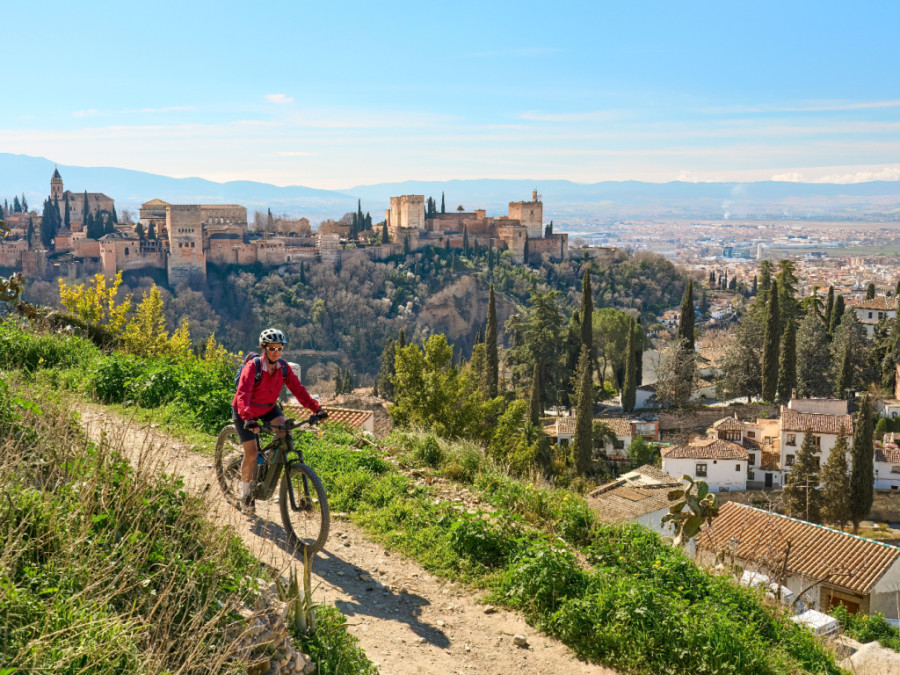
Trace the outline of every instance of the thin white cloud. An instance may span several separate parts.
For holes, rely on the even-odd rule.
[[[275,155],[280,156],[290,157],[301,156],[314,156],[314,153],[301,151],[279,151],[274,153]]]
[[[269,94],[265,95],[265,99],[272,103],[279,104],[287,104],[293,102],[294,98],[282,93],[277,93],[275,94]]]
[[[557,122],[566,123],[600,121],[608,121],[618,116],[610,111],[595,111],[576,113],[544,113],[537,111],[526,111],[519,115],[520,119],[543,122]]]

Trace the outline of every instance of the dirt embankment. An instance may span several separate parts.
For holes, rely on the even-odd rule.
[[[348,618],[349,630],[360,639],[361,646],[384,674],[410,675],[414,673],[541,674],[578,674],[612,675],[617,671],[579,661],[565,645],[530,628],[518,614],[479,604],[479,595],[460,585],[434,577],[411,560],[368,540],[362,531],[344,519],[333,516],[329,542],[313,563],[316,602],[335,604]],[[246,518],[224,502],[214,478],[211,458],[192,451],[191,447],[166,435],[162,430],[132,423],[97,405],[79,404],[83,425],[92,437],[99,438],[103,433],[135,463],[149,463],[168,473],[183,476],[187,488],[208,498],[210,518],[217,524],[231,526],[260,560],[284,574],[295,561],[282,529],[277,502],[258,503],[256,518]],[[528,646],[515,645],[515,636],[523,636]]]

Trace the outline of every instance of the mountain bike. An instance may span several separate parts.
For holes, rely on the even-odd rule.
[[[285,424],[276,426],[262,425],[260,433],[286,432],[283,437],[276,437],[263,447],[257,434],[258,457],[254,483],[254,494],[258,516],[271,520],[270,507],[266,505],[274,495],[280,479],[279,503],[281,519],[291,544],[297,550],[304,550],[309,557],[323,548],[329,532],[330,520],[326,494],[321,481],[312,468],[304,463],[302,448],[295,444],[293,431],[311,423],[311,419],[300,422],[287,418]],[[217,439],[214,466],[219,485],[230,504],[241,495],[242,480],[241,469],[244,453],[241,441],[233,424],[229,424],[220,431]]]

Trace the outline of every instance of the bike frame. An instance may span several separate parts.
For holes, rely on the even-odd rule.
[[[291,419],[287,419],[283,428],[285,435],[281,437],[276,437],[263,448],[257,435],[257,445],[259,453],[272,453],[271,457],[264,455],[265,463],[257,466],[255,497],[260,500],[269,500],[274,494],[284,471],[291,509],[295,511],[299,510],[292,483],[289,479],[291,469],[295,464],[304,464],[303,450],[294,446],[293,430],[306,422],[297,423]],[[303,497],[307,500],[311,497],[306,475],[302,475],[304,493]],[[289,453],[296,453],[297,459],[287,459]],[[274,432],[282,428],[267,427],[266,430]]]

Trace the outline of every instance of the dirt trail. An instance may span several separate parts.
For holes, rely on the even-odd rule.
[[[534,674],[575,674],[614,675],[616,671],[579,661],[565,645],[534,630],[518,615],[501,609],[488,613],[467,588],[432,576],[413,561],[368,540],[362,531],[346,520],[332,517],[331,532],[324,551],[318,554],[313,567],[316,602],[335,604],[347,616],[350,632],[359,638],[362,647],[384,675],[421,673]],[[233,526],[251,551],[263,562],[284,573],[294,559],[281,524],[277,501],[257,504],[257,517],[247,518],[225,503],[213,474],[211,458],[192,451],[190,446],[166,435],[158,429],[128,421],[100,406],[81,403],[77,405],[84,427],[94,439],[105,433],[112,443],[136,464],[143,463],[182,477],[189,490],[206,494],[211,517],[217,524]],[[520,647],[512,643],[515,634],[526,636],[528,647]]]

